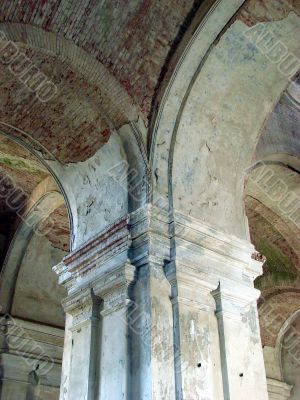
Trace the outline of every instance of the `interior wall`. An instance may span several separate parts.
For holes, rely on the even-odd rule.
[[[140,150],[135,148],[135,139],[131,130],[129,133],[132,142],[131,155],[129,149],[125,149],[120,135],[115,131],[111,136],[107,144],[100,149],[95,155],[86,161],[75,165],[71,164],[63,166],[49,161],[49,166],[53,169],[63,187],[69,202],[72,213],[73,226],[72,237],[72,249],[76,248],[128,213],[129,205],[128,190],[130,190],[128,182],[128,173],[133,155],[137,158],[141,158]],[[137,173],[133,169],[132,174],[138,175],[144,166],[136,164]]]
[[[58,285],[56,273],[51,270],[53,266],[60,262],[66,253],[60,249],[54,248],[45,236],[34,234],[31,239],[24,254],[16,283],[15,291],[13,300],[12,311],[13,316],[54,326],[64,328],[64,313],[61,304],[62,299],[66,296],[65,290],[62,286]]]
[[[237,20],[226,32],[212,50],[201,70],[191,90],[183,111],[176,136],[172,166],[173,197],[174,207],[208,223],[224,232],[233,234],[247,240],[248,234],[244,214],[243,198],[245,177],[253,155],[259,134],[266,118],[271,112],[288,83],[287,77],[281,72],[276,63],[272,63],[260,49],[253,44],[253,39],[247,26]],[[292,53],[299,54],[298,37],[300,33],[300,20],[295,14],[291,14],[281,21],[266,24],[266,29],[272,31],[276,38],[286,44]]]

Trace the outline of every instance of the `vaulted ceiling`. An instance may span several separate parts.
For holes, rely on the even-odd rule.
[[[1,93],[0,98],[0,122],[10,125],[25,132],[54,157],[63,162],[75,162],[87,159],[108,140],[113,129],[118,128],[126,122],[141,116],[147,126],[151,113],[152,105],[171,53],[200,5],[200,0],[147,1],[131,0],[91,1],[50,0],[29,1],[23,2],[7,0],[0,3],[0,14],[1,48],[6,47],[9,40],[13,41],[20,54],[24,55],[57,87],[57,93],[48,103],[41,103],[10,70],[7,64],[0,66]]]
[[[201,1],[187,0],[158,1],[150,0],[141,1],[137,0],[112,0],[108,1],[86,0],[73,1],[69,0],[35,0],[24,2],[5,0],[1,2],[0,15],[0,22],[28,24],[56,34],[74,43],[103,64],[122,85],[146,117],[149,113],[154,92],[158,84],[162,68],[165,62],[169,51],[183,27],[188,14],[198,7]]]

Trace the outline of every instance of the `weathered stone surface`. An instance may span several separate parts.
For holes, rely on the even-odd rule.
[[[29,370],[24,367],[24,359],[12,352],[13,332],[5,323],[5,334],[1,339],[1,369],[8,380],[3,392],[6,397],[58,399],[57,381],[61,360],[61,337],[49,325],[64,326],[64,314],[59,305],[64,295],[63,305],[66,316],[64,353],[60,400],[264,400],[268,397],[287,398],[293,383],[297,397],[298,383],[291,353],[282,351],[283,342],[297,326],[299,306],[299,138],[298,132],[300,93],[296,67],[300,68],[298,3],[286,0],[178,1],[105,1],[73,0],[24,2],[4,0],[0,7],[0,133],[14,142],[3,140],[0,147],[0,172],[17,181],[26,196],[23,213],[12,211],[3,198],[8,189],[4,184],[0,201],[1,249],[5,251],[10,243],[0,276],[0,296],[2,311],[35,321],[38,328],[32,328],[33,341],[42,341],[58,363],[49,376],[39,375],[36,364]],[[58,93],[47,102],[41,101],[40,89],[30,92],[18,76],[19,63],[7,60],[8,40],[11,49],[16,49],[25,63],[31,62],[57,86]],[[260,294],[253,282],[263,271],[262,292],[258,311],[256,302]],[[287,74],[281,61],[288,55],[296,65]],[[55,271],[66,292],[58,287],[48,267],[58,262]],[[262,169],[266,164],[272,180],[261,180]],[[274,195],[281,196],[290,195],[284,204]],[[26,351],[36,363],[36,354]]]

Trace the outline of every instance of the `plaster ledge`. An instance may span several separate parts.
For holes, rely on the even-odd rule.
[[[293,387],[284,382],[270,378],[267,378],[267,384],[268,388],[269,400],[285,400],[289,399],[291,392],[291,391]]]

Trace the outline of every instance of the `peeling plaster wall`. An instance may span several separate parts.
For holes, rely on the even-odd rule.
[[[127,213],[128,209],[127,178],[127,172],[125,167],[127,162],[120,138],[116,132],[110,138],[107,144],[100,149],[95,155],[85,162],[63,166],[56,163],[49,162],[49,165],[52,167],[64,189],[69,201],[72,214],[73,224],[73,229],[72,248],[74,249],[110,224]]]
[[[174,152],[172,177],[173,181],[173,195],[174,207],[208,223],[225,232],[233,234],[241,238],[247,238],[243,206],[243,197],[245,172],[250,163],[259,133],[266,117],[271,112],[288,82],[287,78],[281,74],[276,64],[271,62],[245,37],[246,25],[240,22],[235,22],[222,37],[209,56],[193,86],[185,106],[178,129]],[[288,46],[290,51],[299,55],[300,51],[298,38],[300,33],[300,19],[294,14],[290,14],[287,18],[281,21],[267,24],[267,28],[273,31],[276,37]]]
[[[62,299],[66,296],[65,289],[57,284],[57,276],[52,270],[52,266],[61,261],[66,253],[51,246],[51,243],[43,236],[34,235],[29,243],[23,258],[16,285],[12,309],[12,315],[21,318],[55,326],[64,328],[64,313],[61,304]]]
[[[131,124],[125,125],[111,135],[107,144],[100,149],[94,156],[83,162],[71,163],[64,165],[51,159],[45,159],[39,151],[32,149],[32,153],[42,162],[54,178],[65,200],[68,209],[71,231],[71,251],[126,214],[146,204],[147,194],[149,190],[147,178],[147,162],[144,141],[146,131],[141,119],[137,124]]]

